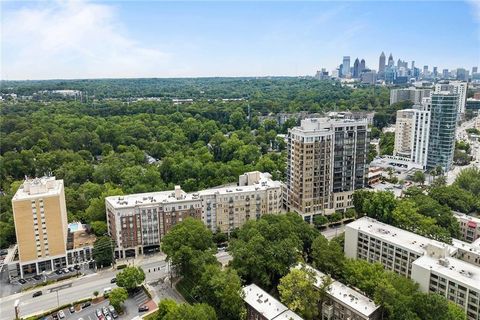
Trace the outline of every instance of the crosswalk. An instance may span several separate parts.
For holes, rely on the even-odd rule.
[[[142,290],[138,291],[140,292],[135,293],[134,297],[133,297],[138,307],[146,303],[149,299],[149,298],[146,293]]]

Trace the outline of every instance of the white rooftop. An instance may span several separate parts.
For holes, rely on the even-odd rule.
[[[278,319],[284,319],[283,317],[279,317],[285,312],[290,310],[284,305],[255,284],[251,284],[243,288],[244,296],[245,294],[244,301],[258,312],[264,316],[267,320]],[[297,320],[301,320],[303,319],[294,313],[290,312],[296,317],[292,317],[292,319]],[[291,319],[289,318],[284,318],[287,319]]]
[[[310,134],[331,133],[333,128],[343,126],[353,126],[360,125],[367,126],[368,122],[367,118],[358,120],[350,119],[341,119],[329,118],[326,117],[322,118],[309,118],[301,120],[300,126],[295,127],[289,130],[300,135]]]
[[[357,291],[349,287],[338,281],[333,281],[331,285],[328,288],[328,294],[333,298],[334,298],[358,313],[368,317],[380,307],[374,303],[371,299]],[[323,282],[323,280],[326,275],[320,271],[313,268],[311,266],[305,265],[306,268],[314,272],[316,276],[316,281],[315,285],[317,288],[320,287]],[[296,267],[299,268],[300,264]]]
[[[345,228],[355,229],[370,234],[387,242],[393,243],[398,246],[410,251],[416,252],[417,254],[422,255],[426,253],[426,249],[429,244],[439,248],[446,248],[449,255],[453,254],[457,249],[453,246],[431,239],[425,237],[378,221],[368,217],[363,217],[348,224]]]
[[[452,211],[453,213],[457,218],[458,219],[470,221],[472,221],[478,224],[480,224],[480,218],[465,214],[460,212],[454,211]]]
[[[19,188],[13,197],[12,201],[20,200],[33,199],[40,197],[46,197],[60,194],[63,187],[63,180],[56,180],[55,177],[40,177],[42,178],[26,179],[24,182]]]
[[[414,261],[413,264],[417,265],[436,273],[452,279],[458,283],[462,283],[468,286],[470,286],[480,290],[480,268],[467,262],[455,258],[449,257],[441,259],[435,258],[428,256],[423,256]]]
[[[269,174],[263,173],[259,173],[258,178],[253,184],[248,185],[236,186],[220,187],[202,190],[197,192],[187,193],[182,190],[177,185],[175,190],[155,192],[106,197],[106,201],[114,208],[126,208],[144,205],[155,205],[193,201],[201,201],[201,197],[215,194],[224,195],[230,195],[242,193],[249,193],[261,190],[266,190],[272,188],[281,188],[281,182],[271,179]]]

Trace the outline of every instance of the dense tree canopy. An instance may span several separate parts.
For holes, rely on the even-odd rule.
[[[233,258],[232,265],[243,279],[249,283],[254,282],[264,287],[270,288],[275,287],[278,283],[279,279],[288,273],[291,266],[295,265],[300,259],[311,251],[312,244],[318,233],[313,227],[305,223],[301,217],[296,214],[291,213],[284,215],[264,215],[258,221],[249,220],[237,233],[238,238],[231,241],[230,248]]]

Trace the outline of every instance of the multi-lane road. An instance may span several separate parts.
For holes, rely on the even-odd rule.
[[[120,271],[110,269],[105,270],[79,278],[67,280],[40,288],[8,296],[0,299],[0,320],[10,320],[15,318],[14,304],[17,299],[20,301],[20,316],[23,317],[52,309],[60,305],[66,304],[93,296],[93,292],[97,291],[102,295],[104,288],[113,288],[117,286],[109,281]],[[182,297],[174,290],[170,286],[168,281],[169,271],[169,266],[165,259],[165,255],[157,255],[150,257],[145,257],[127,262],[127,264],[132,265],[141,266],[146,275],[146,281],[153,290],[153,299],[157,301],[162,298],[169,297],[181,301]],[[226,252],[220,252],[216,254],[218,262],[225,264],[231,260],[231,256]],[[32,294],[37,291],[42,291],[43,295],[33,298]],[[58,292],[58,297],[56,291],[51,292],[51,289],[62,287]]]

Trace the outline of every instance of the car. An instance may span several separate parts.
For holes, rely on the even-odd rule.
[[[102,316],[102,311],[100,309],[96,309],[96,316],[98,317]]]
[[[33,278],[38,281],[39,279],[40,281],[42,277],[40,276],[42,275],[35,275]]]
[[[58,314],[57,313],[53,313],[52,316],[52,317],[54,320],[58,320]]]
[[[58,312],[58,316],[60,319],[64,319],[65,318],[65,314],[63,310],[61,310]]]
[[[24,279],[22,278],[17,281],[21,284],[24,284],[28,282]]]
[[[74,306],[70,306],[69,309],[70,313],[75,313],[75,307]]]
[[[58,269],[54,272],[58,275],[60,275],[64,272],[60,269]]]
[[[106,315],[105,320],[112,320],[112,317],[110,315]]]
[[[102,311],[103,315],[107,316],[109,313],[109,311],[107,307],[105,305],[102,309]]]
[[[87,301],[88,302],[83,303],[82,308],[83,309],[88,307],[91,306],[91,302]]]
[[[74,267],[70,267],[67,269],[71,272],[74,272],[75,268],[74,270]]]
[[[76,270],[80,270],[80,266],[79,265],[75,265],[74,268]]]
[[[66,274],[69,273],[69,269],[67,268],[65,268],[61,271],[64,271],[62,272]]]
[[[115,312],[115,308],[111,305],[108,305],[108,308],[111,313]]]
[[[145,305],[142,306],[141,306],[138,308],[138,312],[144,312],[149,310],[149,307]]]
[[[115,278],[113,278],[109,281],[112,283],[116,283],[117,279]]]
[[[34,292],[32,296],[34,298],[42,295],[44,293],[41,291],[36,291],[38,292]]]

